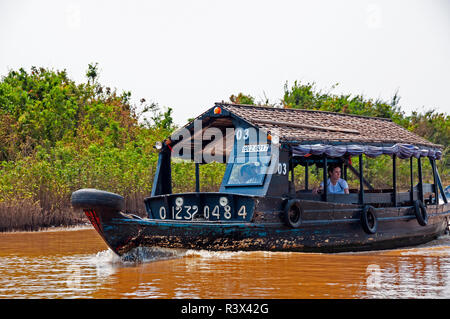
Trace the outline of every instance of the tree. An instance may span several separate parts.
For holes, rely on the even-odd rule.
[[[98,63],[93,64],[93,63],[89,64],[88,65],[88,69],[86,73],[86,77],[88,78],[88,83],[92,84],[96,83],[96,82],[98,75]]]
[[[255,105],[255,102],[253,97],[249,95],[246,95],[241,92],[237,95],[231,95],[230,98],[229,98],[232,103],[236,104],[240,104]]]

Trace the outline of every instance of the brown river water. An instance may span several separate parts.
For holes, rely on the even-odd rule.
[[[0,233],[0,298],[162,298],[166,299],[181,298],[200,298],[204,299],[229,298],[299,299],[320,298],[450,298],[450,235],[445,235],[432,242],[420,246],[402,249],[370,252],[327,254],[283,252],[221,252],[148,248],[137,249],[122,259],[111,251],[91,227],[30,232]]]

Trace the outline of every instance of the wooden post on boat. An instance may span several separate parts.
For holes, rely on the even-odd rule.
[[[323,191],[323,199],[324,201],[328,201],[328,194],[327,185],[328,187],[327,181],[328,177],[327,166],[327,159],[326,155],[324,155],[324,159],[323,161],[324,165],[323,172],[323,186],[324,184]]]
[[[414,185],[413,168],[413,157],[410,157],[410,197],[411,205],[413,204],[414,200]]]
[[[196,180],[195,189],[196,192],[200,192],[200,182],[199,178],[200,180],[199,174],[200,176],[199,171],[199,163],[195,163],[195,176]]]
[[[433,175],[434,190],[435,196],[435,204],[438,205],[439,203],[439,194],[437,180],[436,168],[436,164],[435,159],[433,159],[429,158],[432,167]]]
[[[343,179],[347,181],[347,170],[348,166],[346,161],[344,161],[343,164]]]
[[[393,154],[393,203],[394,207],[397,207],[397,175],[396,162],[396,158],[397,158],[395,154]]]
[[[305,170],[305,190],[308,190],[309,186],[309,168],[308,161],[306,161]]]
[[[436,167],[436,172],[437,180],[439,187],[444,203],[448,203],[448,199],[445,193],[444,189],[442,185],[441,179],[438,171]]]
[[[363,172],[363,157],[361,153],[359,156],[359,172],[360,184],[359,201],[362,206],[364,203],[364,191]]]
[[[294,172],[294,164],[292,152],[292,149],[290,149],[289,154],[289,167],[291,178],[291,180],[288,185],[289,185],[289,193],[295,193],[295,189]]]
[[[163,143],[163,146],[158,156],[158,161],[154,178],[153,183],[151,196],[154,196],[166,194],[171,194],[172,192],[171,164],[171,150],[168,145],[171,142]]]
[[[424,200],[423,185],[422,167],[421,161],[421,157],[419,156],[417,160],[418,162],[418,166],[419,184],[419,199],[423,204]]]

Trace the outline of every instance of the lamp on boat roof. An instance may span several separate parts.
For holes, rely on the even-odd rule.
[[[217,106],[217,107],[214,108],[214,114],[220,115],[222,113],[222,109],[221,108]]]
[[[161,141],[157,141],[154,146],[155,149],[160,150],[162,149],[162,143]]]
[[[170,149],[170,146],[171,142],[172,142],[170,138],[168,138],[162,142],[161,141],[157,141],[154,146],[154,148],[160,151],[163,147],[163,142],[165,146],[166,144]]]
[[[267,139],[273,143],[274,144],[278,144],[279,142],[279,137],[277,135],[273,135],[269,132],[267,136]]]

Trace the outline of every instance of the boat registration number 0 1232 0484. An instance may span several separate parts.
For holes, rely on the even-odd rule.
[[[222,207],[218,205],[211,206],[205,205],[202,210],[196,205],[191,206],[187,205],[182,206],[170,206],[169,212],[164,205],[159,208],[159,215],[160,219],[188,220],[193,220],[197,218],[203,218],[207,220],[228,220],[232,219],[232,211],[230,206],[226,205]],[[236,217],[245,220],[247,215],[246,207],[247,206],[243,205],[238,209]]]

